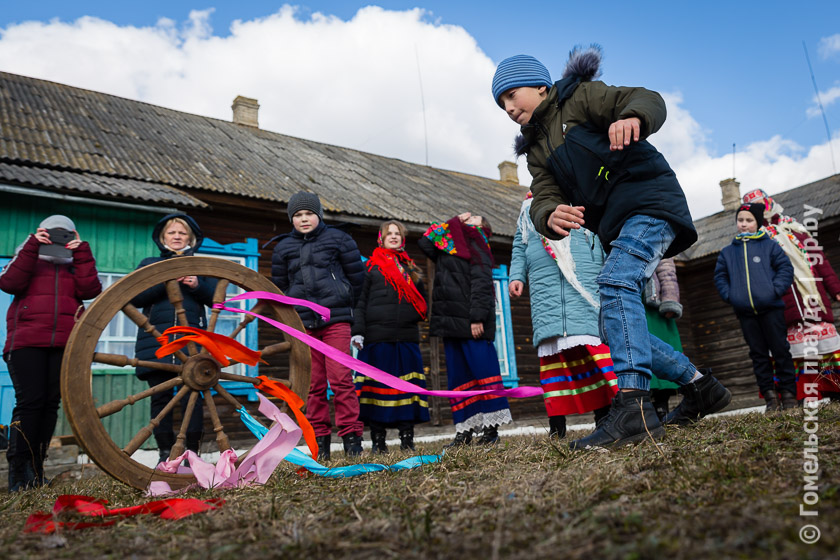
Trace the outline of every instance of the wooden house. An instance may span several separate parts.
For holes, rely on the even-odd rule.
[[[416,248],[416,241],[431,221],[440,221],[467,210],[487,216],[495,231],[491,243],[497,264],[498,349],[507,384],[538,385],[538,361],[532,344],[529,298],[508,302],[506,273],[519,207],[527,188],[519,185],[514,163],[501,163],[499,180],[439,169],[259,129],[257,100],[239,97],[233,102],[233,121],[222,121],[38,79],[0,72],[0,264],[14,254],[15,247],[50,213],[65,213],[74,219],[83,238],[90,241],[106,285],[132,271],[142,258],[156,253],[150,235],[154,224],[166,213],[183,210],[196,218],[208,239],[204,249],[211,254],[239,262],[268,276],[272,247],[262,247],[269,239],[291,229],[285,207],[290,196],[301,189],[319,194],[327,222],[348,222],[364,256],[375,248],[377,227],[383,220],[397,218],[409,227],[408,251],[419,262],[426,262],[428,277],[434,276],[433,267]],[[679,271],[686,316],[679,322],[686,353],[699,365],[709,366],[736,394],[736,404],[758,404],[745,349],[731,311],[719,300],[710,282],[717,251],[727,243],[734,229],[729,210],[696,221],[701,240],[679,258]],[[795,215],[805,202],[822,208],[820,237],[835,262],[840,262],[836,240],[840,224],[839,175],[776,196]],[[93,388],[105,400],[109,394],[136,390],[133,369],[97,369]],[[439,340],[430,340],[424,326],[422,347],[431,385],[445,387],[445,369]],[[99,342],[123,354],[133,353],[131,325],[112,325]],[[515,420],[544,420],[545,410],[540,398],[511,401]],[[141,409],[114,421],[109,431],[130,434],[147,421],[149,412]],[[9,415],[10,388],[0,372],[0,423]],[[434,423],[450,423],[447,402],[432,398]],[[277,335],[270,327],[248,332],[249,341],[264,346]],[[279,374],[283,364],[260,371]],[[0,312],[8,307],[8,300],[0,299]]]

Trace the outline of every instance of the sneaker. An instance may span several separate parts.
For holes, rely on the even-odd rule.
[[[444,448],[450,448],[459,447],[463,446],[470,445],[472,441],[472,430],[461,432],[457,432],[454,440],[450,443],[444,446]]]
[[[404,451],[406,450],[415,451],[414,437],[414,433],[413,428],[408,428],[410,429],[400,430],[399,434],[400,442],[400,449]]]
[[[381,430],[371,429],[372,452],[378,454],[387,454],[388,452],[386,441],[386,430]]]
[[[556,416],[549,416],[549,438],[553,438],[562,439],[566,434],[566,421],[565,416],[560,415]]]
[[[731,401],[731,392],[711,375],[707,374],[695,382],[684,385],[678,390],[685,396],[679,405],[665,417],[664,425],[687,425],[695,422],[708,415],[719,411],[726,407]]]
[[[343,436],[342,437],[345,454],[349,457],[359,457],[362,453],[362,439],[361,435],[355,434],[348,434]],[[384,444],[384,438],[383,440],[383,446]]]
[[[500,439],[497,426],[490,426],[484,428],[481,436],[478,438],[477,443],[483,445],[493,445],[499,443]]]
[[[319,449],[317,459],[319,461],[330,461],[330,455],[331,435],[327,435],[325,436],[316,436],[316,442]]]
[[[595,431],[588,436],[571,442],[568,447],[573,450],[584,449],[590,447],[614,447],[640,442],[650,437],[657,441],[664,436],[665,430],[659,421],[650,399],[648,391],[638,390],[631,391],[620,391],[613,399],[609,414]]]
[[[764,414],[767,416],[772,416],[776,415],[781,412],[782,408],[782,404],[778,396],[774,390],[772,390],[767,393],[763,393],[766,404],[766,406]]]
[[[790,410],[794,410],[799,407],[799,403],[797,399],[795,394],[787,391],[783,391],[779,394],[781,406],[781,410],[785,411]]]

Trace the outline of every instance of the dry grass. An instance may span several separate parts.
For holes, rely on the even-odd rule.
[[[2,550],[3,557],[154,558],[447,558],[470,559],[533,558],[836,558],[840,543],[838,499],[840,450],[840,405],[832,404],[819,411],[819,518],[803,518],[798,515],[803,492],[803,433],[801,413],[765,418],[756,414],[708,420],[691,429],[670,429],[659,451],[651,443],[609,452],[569,452],[564,445],[541,437],[508,438],[493,449],[473,447],[447,454],[439,464],[396,473],[377,473],[349,479],[300,478],[290,464],[283,464],[267,486],[220,493],[228,502],[220,510],[173,522],[148,517],[124,519],[112,527],[50,535],[25,535],[20,531],[29,512],[49,509],[58,494],[75,493],[107,498],[113,507],[133,505],[147,500],[142,495],[106,477],[0,497]],[[797,536],[801,526],[815,520],[823,535],[815,545],[804,545]],[[189,495],[202,498],[220,494],[203,490]],[[440,444],[419,449],[428,453],[439,452]],[[392,452],[389,462],[405,457]]]

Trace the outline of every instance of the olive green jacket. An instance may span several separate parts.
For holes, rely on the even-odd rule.
[[[697,239],[682,189],[663,156],[645,140],[663,125],[666,115],[665,103],[658,93],[643,88],[615,87],[599,81],[583,81],[571,75],[555,83],[544,100],[535,110],[529,123],[522,127],[517,149],[519,153],[527,153],[528,168],[533,178],[531,188],[534,198],[531,208],[531,216],[537,230],[548,238],[559,239],[558,235],[547,227],[547,220],[558,204],[583,205],[586,227],[599,234],[608,252],[610,242],[616,238],[625,220],[636,213],[663,218],[674,225],[678,239],[669,254],[675,254],[691,245]],[[640,140],[620,151],[611,152],[609,148],[608,129],[613,122],[630,117],[638,117],[641,122]]]

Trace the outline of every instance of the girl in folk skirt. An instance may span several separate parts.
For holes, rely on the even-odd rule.
[[[367,262],[367,273],[360,298],[356,307],[351,342],[359,350],[358,359],[422,388],[427,387],[419,344],[418,323],[426,319],[427,306],[421,271],[405,251],[406,228],[399,222],[393,220],[381,224],[377,247]],[[414,424],[429,421],[428,403],[425,397],[399,392],[358,373],[356,383],[360,406],[360,419],[370,427],[373,452],[386,453],[386,428],[398,428],[402,450],[414,450]]]
[[[496,324],[494,287],[492,276],[493,260],[488,241],[492,234],[489,224],[483,217],[466,212],[443,223],[434,223],[419,241],[420,248],[437,264],[433,289],[430,335],[443,337],[446,360],[448,389],[453,390],[503,389],[498,357],[494,345]],[[494,444],[499,441],[498,426],[512,421],[507,399],[492,394],[449,400],[456,429],[455,446],[471,444],[474,430],[482,431],[477,441],[482,444]]]
[[[595,411],[596,424],[608,414],[611,400],[617,392],[617,382],[608,346],[602,343],[598,335],[599,294],[595,279],[603,264],[604,253],[596,235],[584,229],[574,230],[561,241],[551,241],[536,232],[529,214],[531,198],[530,193],[522,205],[512,252],[509,291],[511,297],[521,297],[526,281],[530,284],[533,338],[540,360],[540,378],[549,420],[550,434],[562,438],[566,432],[565,415]]]

